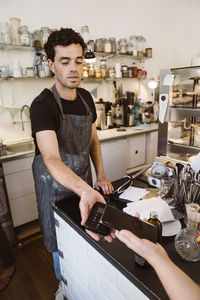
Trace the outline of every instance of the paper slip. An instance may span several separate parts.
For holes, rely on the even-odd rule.
[[[150,192],[143,188],[134,187],[130,186],[132,187],[128,187],[125,191],[125,192],[122,193],[119,198],[125,199],[131,201],[137,201],[139,200],[149,193]]]
[[[130,203],[127,204],[127,207],[124,208],[123,211],[133,216],[138,212],[140,214],[140,218],[143,220],[145,218],[149,219],[150,215],[150,211],[156,211],[158,214],[158,219],[162,222],[166,222],[173,221],[174,217],[168,204],[163,200],[159,197],[154,197],[148,199]]]

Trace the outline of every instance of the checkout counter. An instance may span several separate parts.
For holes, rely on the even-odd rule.
[[[111,300],[115,299],[120,300],[160,299],[164,300],[169,299],[156,273],[152,267],[147,268],[143,268],[135,263],[134,256],[134,252],[128,248],[116,238],[111,244],[103,240],[97,242],[88,235],[80,224],[79,199],[75,197],[72,199],[57,201],[53,206],[54,212],[59,253],[60,259],[62,279],[62,286],[64,293],[68,300]],[[200,261],[194,263],[185,261],[179,256],[174,247],[174,236],[170,237],[163,237],[161,243],[174,263],[199,284],[200,282],[199,272],[200,268]],[[141,187],[148,187],[144,176],[134,180],[134,186]],[[118,208],[122,209],[126,204],[116,199],[117,200],[110,200],[109,204],[115,205]],[[120,181],[113,182],[114,187],[118,186]]]

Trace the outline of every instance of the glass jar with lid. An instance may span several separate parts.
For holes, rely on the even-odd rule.
[[[112,53],[116,53],[116,39],[113,37],[112,37],[109,39],[111,43],[111,49],[112,47],[111,51]]]
[[[127,49],[127,54],[135,56],[137,56],[137,52],[136,43],[137,37],[134,35],[132,35],[129,40],[128,42]]]
[[[41,47],[43,48],[45,43],[47,42],[50,32],[50,29],[47,27],[41,27]]]
[[[107,53],[111,53],[112,51],[112,45],[110,40],[109,39],[105,39],[104,46],[104,52]]]
[[[82,26],[81,29],[81,35],[84,40],[85,43],[87,44],[89,40],[89,28],[86,24],[85,26]]]
[[[37,48],[41,48],[41,31],[39,30],[35,30],[33,33],[33,46]]]
[[[125,78],[129,78],[129,69],[127,65],[122,65],[121,67],[122,77]]]
[[[137,56],[139,57],[143,57],[145,53],[145,44],[144,46],[145,42],[145,38],[142,36],[138,36],[137,39]]]
[[[0,44],[2,44],[7,45],[11,43],[8,24],[9,23],[3,22],[1,23],[0,24]]]
[[[96,39],[95,44],[95,51],[98,52],[104,52],[104,43],[103,39]]]
[[[28,46],[30,46],[31,42],[31,38],[30,33],[28,30],[28,26],[21,26],[20,25],[19,30],[21,45]]]
[[[105,59],[101,59],[100,62],[100,69],[102,77],[102,78],[106,78],[107,76],[107,67],[106,60]]]
[[[88,50],[90,50],[94,52],[95,50],[95,45],[94,40],[89,40],[87,46]]]
[[[127,50],[127,40],[125,39],[120,39],[119,42],[119,53],[122,54],[126,54]]]

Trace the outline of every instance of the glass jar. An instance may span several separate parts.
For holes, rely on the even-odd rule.
[[[127,54],[130,54],[134,56],[137,56],[137,47],[136,45],[137,39],[136,35],[132,35],[129,40],[128,47],[128,51],[129,53]]]
[[[4,22],[6,23],[1,22],[3,23],[0,23],[0,44],[2,44],[7,45],[11,43],[11,41],[9,31],[8,23]]]
[[[83,65],[83,69],[82,76],[84,78],[88,78],[89,70],[89,64],[84,63]]]
[[[106,39],[104,43],[104,52],[107,53],[111,53],[112,51],[112,45],[110,40],[108,39]]]
[[[178,233],[175,238],[175,248],[178,253],[181,257],[187,261],[196,261],[200,260],[200,230],[191,226],[191,223],[188,223],[187,226]]]
[[[85,43],[87,44],[89,40],[89,28],[86,24],[85,26],[82,26],[81,29],[81,35],[84,40]]]
[[[95,45],[94,40],[89,40],[87,46],[88,50],[90,50],[94,52],[95,50]]]
[[[109,77],[113,79],[115,78],[115,68],[114,67],[110,67],[108,73],[109,73]]]
[[[106,60],[105,59],[101,59],[100,62],[100,69],[102,78],[106,78],[107,76],[107,67]]]
[[[129,69],[127,65],[122,65],[121,70],[123,79],[124,78],[129,78]]]
[[[33,33],[33,46],[37,48],[41,48],[41,31],[39,30],[35,30]]]
[[[88,77],[93,78],[95,77],[95,65],[90,63],[89,65],[88,76]]]
[[[111,51],[112,53],[116,53],[116,39],[113,37],[109,39],[111,43],[111,49],[112,47]]]
[[[98,68],[96,68],[95,77],[97,78],[101,78],[102,77],[101,70]]]
[[[21,45],[19,30],[20,25],[21,23],[21,19],[17,18],[10,18],[10,31],[11,41],[12,45]]]
[[[30,46],[31,42],[30,34],[28,30],[28,26],[20,26],[19,29],[20,39],[21,45],[28,46]]]
[[[40,39],[41,43],[41,47],[43,48],[45,43],[47,42],[50,32],[50,29],[47,27],[41,27],[41,41]]]
[[[103,39],[96,39],[95,44],[95,51],[98,52],[104,52],[104,44]]]
[[[146,48],[145,51],[145,56],[148,58],[152,58],[152,48]]]
[[[145,49],[144,45],[145,41],[145,38],[141,36],[138,36],[137,39],[137,56],[139,57],[143,57],[145,53],[145,52],[144,48]]]
[[[187,217],[186,224],[186,228],[180,230],[180,232],[176,235],[174,243],[175,243],[175,248],[179,255],[184,259],[188,261],[196,261],[200,260],[200,222],[199,224],[200,216],[200,206],[196,203],[190,203],[185,205],[186,209]]]
[[[122,54],[126,54],[127,50],[127,40],[125,39],[120,39],[119,42],[119,53]]]

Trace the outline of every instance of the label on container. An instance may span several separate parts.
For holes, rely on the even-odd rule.
[[[199,246],[200,244],[200,233],[196,236],[195,240]]]

